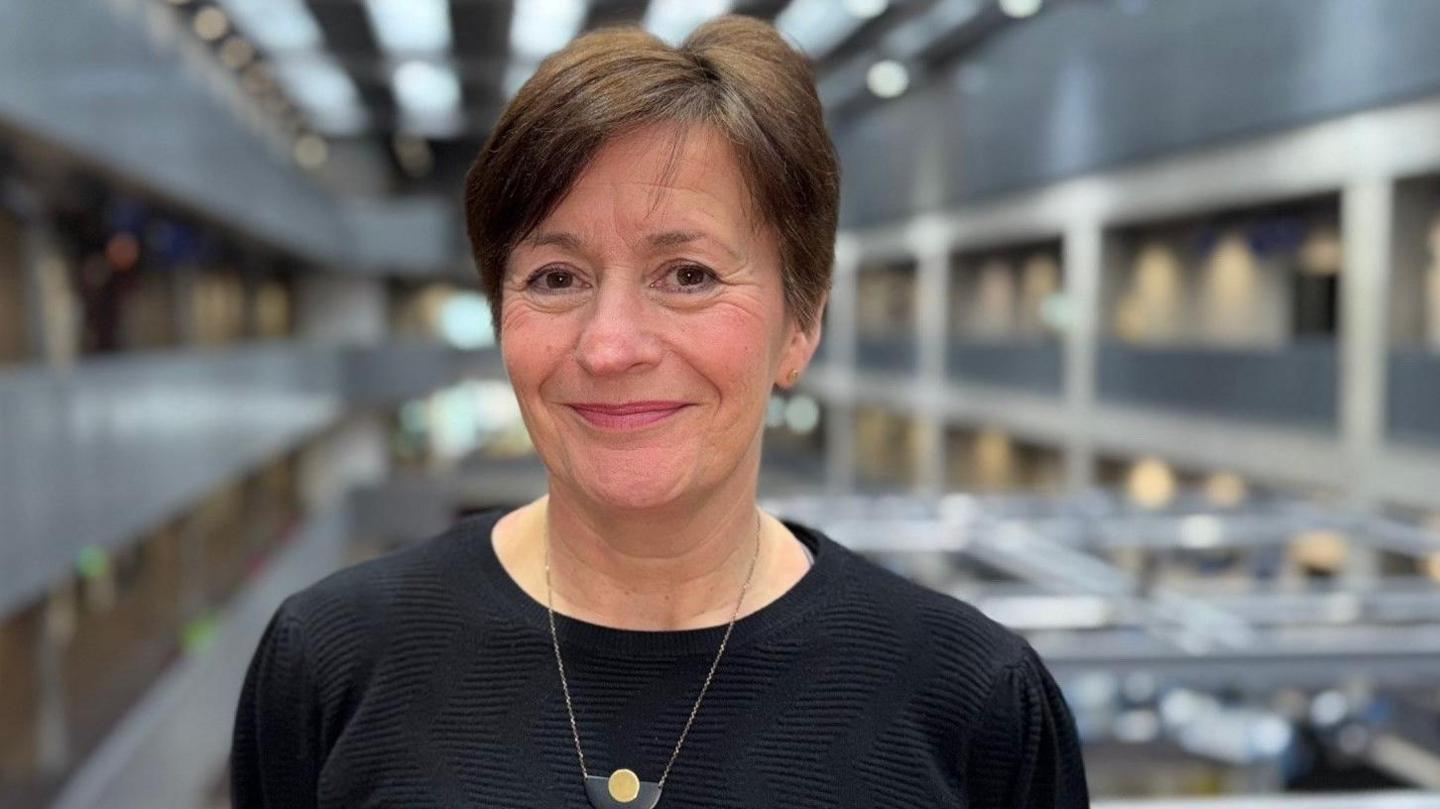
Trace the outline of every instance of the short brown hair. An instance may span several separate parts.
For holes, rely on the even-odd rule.
[[[816,324],[822,299],[830,284],[838,212],[839,172],[835,150],[826,130],[812,70],[804,56],[789,46],[772,25],[744,16],[721,16],[700,26],[677,48],[636,27],[616,27],[585,34],[545,60],[506,108],[468,172],[465,183],[465,211],[468,236],[499,337],[503,279],[509,254],[563,199],[576,179],[606,141],[650,123],[714,126],[735,145],[755,211],[779,236],[786,309],[807,332]]]

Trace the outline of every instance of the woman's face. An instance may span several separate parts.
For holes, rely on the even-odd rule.
[[[760,452],[761,427],[770,392],[792,369],[803,370],[820,336],[819,326],[806,335],[786,316],[778,241],[770,226],[753,223],[738,159],[724,138],[712,130],[695,127],[676,145],[674,128],[657,124],[615,139],[602,148],[561,203],[509,256],[502,300],[501,329],[504,360],[527,427],[552,477],[592,500],[618,508],[643,509],[712,490],[751,472]]]

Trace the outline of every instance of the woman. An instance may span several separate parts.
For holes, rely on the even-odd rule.
[[[1029,646],[970,607],[885,572],[810,527],[764,513],[755,504],[764,414],[773,386],[792,387],[818,345],[836,228],[838,172],[807,63],[762,22],[729,16],[706,24],[676,50],[637,30],[618,29],[584,36],[544,64],[506,110],[467,178],[466,221],[508,373],[549,480],[549,494],[517,509],[486,511],[413,548],[339,572],[287,599],[273,618],[249,670],[237,717],[232,762],[234,807],[480,806],[491,807],[1081,807],[1088,799],[1073,723],[1055,683]]]

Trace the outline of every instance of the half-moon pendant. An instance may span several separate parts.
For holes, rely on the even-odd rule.
[[[587,795],[594,809],[654,809],[661,794],[660,786],[653,782],[641,781],[635,773],[627,768],[616,769],[609,777],[590,775],[585,778]]]

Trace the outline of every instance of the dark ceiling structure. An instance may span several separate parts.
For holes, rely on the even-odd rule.
[[[386,165],[387,195],[442,191],[460,176],[510,96],[544,56],[586,31],[610,25],[637,24],[674,43],[710,16],[725,13],[746,14],[770,21],[814,60],[823,98],[832,116],[841,117],[902,94],[930,71],[976,47],[1006,25],[1041,11],[1045,0],[167,0],[187,26],[262,109],[297,142],[296,159],[305,168],[315,168],[333,148],[358,143],[372,143]]]

